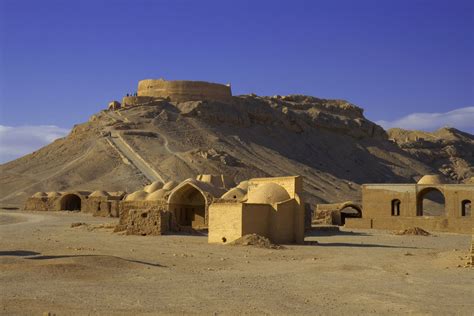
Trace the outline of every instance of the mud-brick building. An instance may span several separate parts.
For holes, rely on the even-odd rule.
[[[96,216],[105,216],[118,217],[119,215],[120,202],[125,195],[125,192],[88,191],[80,190],[75,191],[59,192],[38,192],[26,200],[24,209],[34,211],[80,211],[86,213],[90,213]]]
[[[362,218],[346,218],[346,227],[353,228],[369,228],[398,230],[416,226],[427,230],[462,233],[470,234],[473,226],[472,205],[474,198],[474,184],[448,184],[442,177],[435,175],[426,175],[415,184],[366,184],[362,186]]]
[[[305,213],[304,204],[301,195],[303,191],[303,178],[299,176],[292,176],[288,177],[258,178],[248,180],[246,196],[238,196],[241,191],[239,187],[233,189],[209,206],[209,233],[208,237],[209,243],[229,243],[245,235],[254,233],[267,237],[276,243],[304,243],[304,217]]]

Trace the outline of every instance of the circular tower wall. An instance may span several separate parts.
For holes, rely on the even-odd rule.
[[[218,101],[226,103],[230,102],[232,94],[230,86],[226,85],[200,81],[183,81],[179,80],[173,81],[169,81],[161,79],[147,79],[139,81],[137,92],[138,96],[146,96],[162,98],[170,98],[171,101],[190,101],[205,100]]]

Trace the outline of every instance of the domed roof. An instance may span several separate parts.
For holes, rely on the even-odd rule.
[[[53,192],[48,192],[47,195],[48,197],[53,198],[61,196],[61,193],[55,191]]]
[[[171,190],[176,187],[178,183],[174,181],[170,181],[166,183],[165,183],[162,188],[169,191],[170,190]]]
[[[40,198],[43,197],[47,197],[47,193],[43,192],[36,192],[32,197]]]
[[[126,195],[125,201],[141,201],[145,200],[148,194],[148,193],[142,190],[138,190],[140,191],[136,191],[127,196]]]
[[[148,193],[152,193],[159,189],[161,189],[163,187],[163,183],[160,181],[155,181],[149,185],[145,187],[144,191]]]
[[[93,192],[88,196],[91,197],[107,197],[111,195],[105,191],[101,190],[97,190]]]
[[[468,179],[465,183],[468,184],[474,184],[474,177],[472,177]]]
[[[442,184],[446,182],[444,178],[440,175],[425,175],[416,183],[421,184],[427,184],[431,185],[436,184]]]
[[[163,189],[159,189],[157,190],[150,194],[148,194],[147,198],[146,196],[146,200],[152,201],[163,200],[168,191],[167,191]]]
[[[238,188],[243,189],[241,190],[247,191],[248,189],[248,180],[243,180],[245,181],[240,182],[237,187]]]
[[[236,187],[234,188],[233,188],[228,191],[221,196],[221,199],[229,200],[242,201],[245,196],[247,192],[240,188]]]
[[[271,204],[281,202],[290,199],[288,192],[284,188],[279,185],[275,183],[266,183],[261,185],[260,185],[255,189],[248,192],[248,203]]]

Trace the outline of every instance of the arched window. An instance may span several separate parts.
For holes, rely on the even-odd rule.
[[[398,199],[393,199],[391,203],[391,215],[394,216],[400,216],[400,209],[401,201]]]
[[[471,216],[471,205],[472,205],[470,200],[463,200],[461,206],[461,214],[464,218],[465,215],[466,217]]]

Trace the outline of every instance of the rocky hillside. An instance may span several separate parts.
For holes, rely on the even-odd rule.
[[[424,136],[425,141],[443,150],[429,155],[429,146],[417,147],[419,141],[411,140],[410,132],[390,130],[389,135],[379,126],[365,118],[361,108],[342,100],[330,100],[298,95],[267,97],[246,95],[234,97],[232,105],[206,101],[176,102],[160,101],[114,111],[103,111],[92,116],[88,122],[75,126],[69,135],[31,154],[0,166],[0,205],[21,204],[32,192],[78,189],[96,189],[133,191],[150,182],[150,176],[166,180],[182,180],[202,173],[213,174],[225,173],[235,178],[235,182],[252,177],[292,175],[304,175],[307,199],[312,202],[335,202],[360,198],[360,184],[372,182],[412,182],[421,175],[439,170],[459,180],[473,176],[473,136],[460,132],[437,132],[433,139]]]
[[[388,130],[389,139],[395,142],[398,146],[421,162],[434,168],[455,182],[461,182],[465,181],[474,174],[474,136],[453,128],[442,128],[432,133],[417,131],[410,131],[396,128]]]

